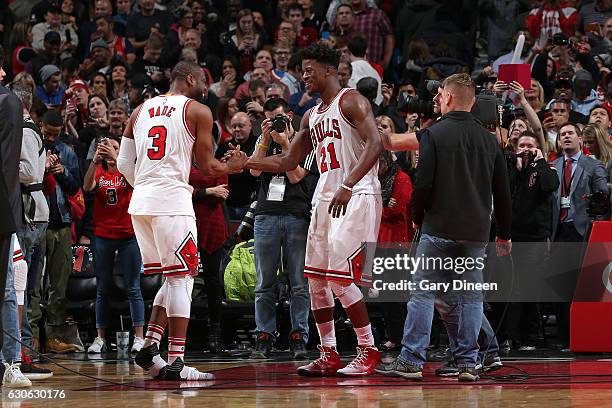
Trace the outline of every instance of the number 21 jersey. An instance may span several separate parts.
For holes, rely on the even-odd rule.
[[[135,183],[129,213],[133,215],[187,215],[194,216],[192,197],[193,188],[188,183],[191,168],[193,147],[195,139],[187,124],[187,107],[194,100],[182,95],[160,95],[144,102],[133,126],[133,132],[136,148]]]
[[[309,126],[311,142],[316,155],[320,175],[313,199],[313,203],[320,201],[331,201],[338,189],[357,164],[365,149],[365,142],[361,138],[355,126],[343,115],[340,105],[342,99],[352,88],[343,88],[335,97],[330,104],[326,106],[321,102],[311,110],[309,118]],[[353,194],[381,194],[381,189],[378,177],[378,162],[368,172],[353,188]]]

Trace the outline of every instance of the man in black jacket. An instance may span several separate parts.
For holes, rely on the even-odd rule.
[[[511,249],[510,233],[511,223],[510,192],[504,156],[494,137],[478,124],[470,112],[475,100],[475,85],[467,74],[458,74],[447,77],[434,100],[444,116],[421,133],[419,163],[413,195],[413,221],[416,228],[422,227],[422,235],[416,255],[429,265],[417,267],[413,276],[401,354],[395,361],[377,371],[384,374],[422,381],[422,367],[425,362],[435,300],[442,300],[460,315],[457,339],[452,341],[454,357],[459,368],[459,381],[474,381],[479,378],[476,371],[478,351],[478,334],[482,326],[483,300],[482,291],[477,288],[464,287],[459,290],[453,285],[457,282],[479,285],[483,283],[482,270],[486,246],[489,236],[491,211],[494,206],[499,232],[496,242],[499,256],[508,255]],[[471,266],[460,269],[459,261],[471,260]],[[440,266],[440,259],[452,260],[450,267]],[[437,289],[432,288],[431,284],[437,284]],[[442,284],[451,284],[450,289]]]
[[[23,123],[21,102],[15,95],[1,84],[6,74],[2,67],[4,62],[4,51],[0,45],[0,215],[0,265],[0,293],[4,294],[9,262],[12,262],[12,254],[13,250],[11,240],[12,234],[22,226],[22,210],[21,195],[19,183],[19,162],[22,140],[22,127]],[[4,295],[0,295],[0,315],[4,299]],[[0,351],[3,344],[3,335],[0,334]],[[2,332],[2,319],[0,319],[0,332]]]

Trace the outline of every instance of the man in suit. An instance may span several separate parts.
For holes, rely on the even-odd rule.
[[[4,294],[9,263],[12,259],[12,249],[11,235],[21,227],[22,219],[22,211],[21,194],[19,184],[19,163],[22,140],[22,127],[23,123],[21,102],[13,93],[1,84],[6,74],[2,68],[4,61],[4,50],[0,45],[0,215],[0,263],[0,294]],[[5,297],[0,295],[0,315]],[[0,351],[3,344],[3,336],[0,334]],[[2,319],[0,319],[0,333],[2,330]]]
[[[588,204],[582,197],[597,192],[608,192],[606,173],[602,163],[598,160],[583,154],[581,150],[582,138],[580,127],[573,123],[567,123],[559,128],[559,139],[564,155],[553,161],[560,183],[554,197],[552,225],[553,229],[553,240],[557,243],[580,243],[584,241],[590,221],[586,211]],[[571,298],[576,282],[581,261],[582,245],[576,244],[572,245],[562,244],[554,246],[551,258],[554,266],[550,269],[561,274],[555,278],[560,288],[564,289],[565,295]],[[569,303],[557,303],[557,318],[560,338],[562,343],[562,349],[566,349],[569,345]]]

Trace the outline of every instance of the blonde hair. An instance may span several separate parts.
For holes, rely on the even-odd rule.
[[[536,85],[538,89],[538,107],[540,110],[544,108],[546,104],[545,101],[544,89],[538,80],[532,78],[531,81],[535,82]]]
[[[607,130],[600,125],[595,123],[586,126],[583,131],[582,137],[588,136],[594,138],[599,148],[599,156],[596,158],[603,163],[604,167],[607,168],[608,164],[612,162],[612,143],[609,138]]]
[[[378,119],[378,120],[386,122],[387,125],[389,126],[391,133],[395,133],[395,124],[392,119],[388,116],[384,115],[380,115],[375,118]]]

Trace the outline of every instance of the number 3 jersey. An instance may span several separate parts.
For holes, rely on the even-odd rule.
[[[133,194],[128,213],[135,215],[183,215],[194,216],[192,197],[193,188],[188,183],[192,160],[192,155],[195,138],[188,127],[186,114],[188,105],[194,100],[182,95],[160,95],[144,102],[134,122],[133,131],[136,148],[135,182]]]
[[[130,203],[132,195],[132,188],[119,171],[112,171],[104,169],[103,165],[98,165],[95,174],[96,189],[95,194],[92,219],[94,228],[93,231],[95,236],[110,239],[123,239],[135,236],[130,215],[128,213],[128,207]]]
[[[330,104],[326,106],[321,102],[311,110],[309,118],[309,125],[311,141],[314,149],[319,167],[320,177],[313,198],[313,203],[320,201],[331,201],[338,189],[358,163],[365,149],[365,142],[361,138],[355,126],[344,116],[340,106],[342,99],[352,88],[343,88],[334,98]],[[353,188],[353,194],[381,194],[381,189],[378,177],[378,162],[368,172]]]

